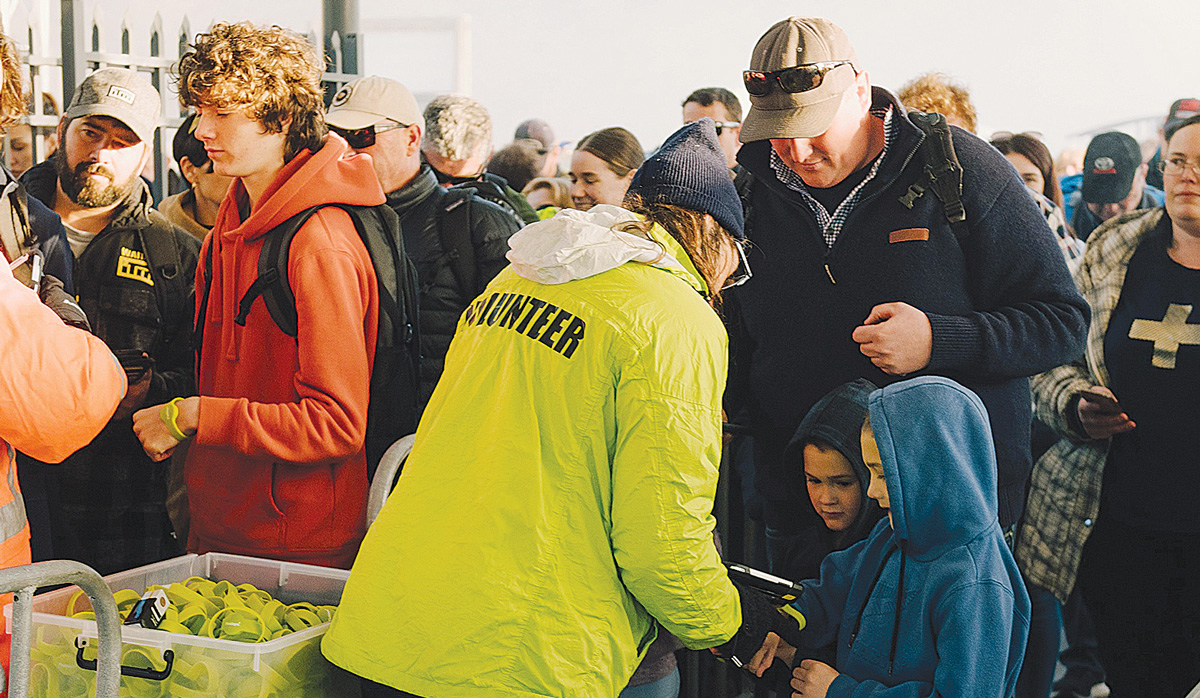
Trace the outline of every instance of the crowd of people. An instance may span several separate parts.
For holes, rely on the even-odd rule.
[[[171,143],[185,189],[155,204],[144,178],[162,109],[159,91],[134,70],[102,67],[83,79],[63,113],[47,158],[5,178],[0,219],[0,439],[5,445],[0,503],[0,567],[69,557],[107,574],[193,552],[218,551],[350,569],[338,615],[321,643],[326,659],[361,678],[364,698],[521,695],[677,698],[677,650],[708,650],[754,676],[756,696],[1182,696],[1200,680],[1200,523],[1190,500],[1200,480],[1189,438],[1200,362],[1200,146],[1200,100],[1172,103],[1155,149],[1117,131],[1094,136],[1076,172],[1066,177],[1037,133],[979,135],[968,91],[939,73],[920,76],[894,93],[874,84],[846,34],[828,19],[791,17],[767,29],[742,73],[750,109],[724,87],[698,88],[681,101],[681,128],[652,149],[619,125],[580,137],[569,155],[545,120],[527,119],[498,151],[486,107],[465,95],[439,95],[423,108],[400,81],[371,75],[343,85],[326,107],[319,53],[302,37],[277,27],[219,23],[194,38],[174,69],[186,118]],[[712,508],[722,456],[746,486],[747,511],[764,533],[766,570],[804,589],[784,600],[726,566],[720,551]],[[367,522],[367,487],[385,446],[415,429],[417,439],[382,513]],[[0,125],[16,127],[27,103],[12,42],[1,36]]]

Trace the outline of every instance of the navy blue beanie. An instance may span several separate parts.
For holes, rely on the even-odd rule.
[[[628,190],[628,196],[637,196],[647,203],[669,204],[711,215],[722,227],[738,239],[744,239],[744,217],[742,204],[727,166],[724,154],[719,145],[713,120],[706,117],[684,126],[669,137],[663,144],[637,171]]]

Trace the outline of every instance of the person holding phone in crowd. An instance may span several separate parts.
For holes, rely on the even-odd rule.
[[[1026,521],[1016,543],[1016,554],[1031,584],[1046,588],[1064,603],[1077,583],[1095,624],[1101,658],[1113,696],[1184,696],[1200,679],[1200,509],[1194,506],[1200,471],[1196,466],[1195,438],[1200,410],[1200,313],[1192,310],[1200,305],[1200,117],[1192,117],[1169,128],[1162,166],[1166,207],[1127,213],[1105,222],[1093,233],[1075,280],[1093,310],[1085,357],[1037,376],[1033,383],[1039,417],[1064,437],[1040,459],[1033,473]]]

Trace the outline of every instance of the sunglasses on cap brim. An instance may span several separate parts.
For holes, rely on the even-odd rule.
[[[844,60],[801,65],[768,72],[751,70],[743,71],[743,79],[746,90],[753,96],[764,96],[770,93],[775,85],[785,93],[802,93],[815,89],[821,85],[829,72],[842,65],[853,65],[851,61]]]

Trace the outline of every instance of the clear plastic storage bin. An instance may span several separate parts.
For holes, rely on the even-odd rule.
[[[329,626],[327,622],[277,639],[255,644],[178,634],[132,626],[122,626],[122,664],[159,673],[162,679],[122,676],[120,695],[135,698],[356,698],[359,694],[358,681],[329,664],[320,653],[320,641]],[[286,604],[304,601],[317,605],[337,605],[349,572],[342,570],[218,553],[189,555],[104,577],[111,590],[133,589],[139,592],[152,584],[167,585],[195,576],[238,584],[250,583]],[[93,695],[96,672],[79,667],[78,658],[95,660],[96,622],[68,617],[66,611],[74,586],[34,597],[31,698],[57,698]],[[11,605],[5,609],[6,621],[11,633]],[[172,652],[169,670],[165,650]]]

